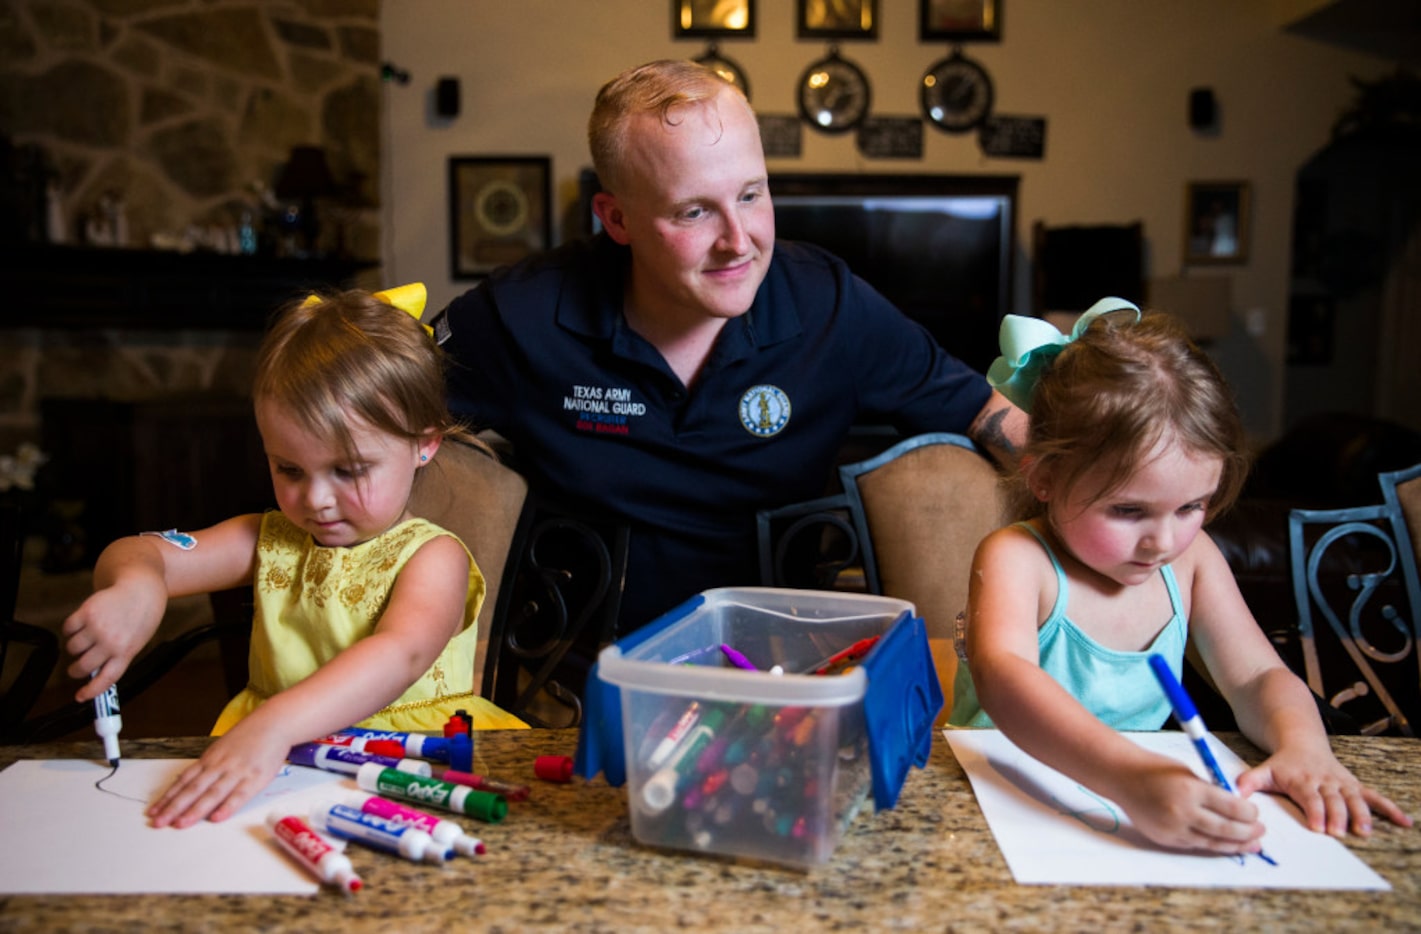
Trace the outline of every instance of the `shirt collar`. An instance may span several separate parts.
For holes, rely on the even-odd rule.
[[[600,269],[604,275],[564,276],[555,317],[559,325],[575,333],[589,337],[611,340],[626,327],[622,312],[626,280],[631,259],[630,250],[601,232],[583,246],[581,260],[587,269]],[[723,361],[739,360],[757,348],[768,347],[793,338],[801,332],[801,322],[780,263],[772,260],[770,269],[747,313],[728,322],[717,343],[716,354]]]

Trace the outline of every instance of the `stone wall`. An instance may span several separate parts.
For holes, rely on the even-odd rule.
[[[129,246],[149,246],[155,237],[181,237],[189,226],[235,226],[244,211],[261,212],[261,193],[273,186],[294,145],[322,146],[349,213],[373,215],[378,196],[380,77],[376,0],[3,0],[0,11],[0,131],[17,145],[34,145],[43,151],[57,186],[65,239],[81,239],[84,225],[110,193],[123,202]],[[378,256],[372,216],[350,225],[350,253]]]
[[[51,209],[41,204],[29,237],[81,243],[89,220],[104,220],[103,205],[120,208],[122,247],[235,250],[244,215],[265,233],[280,219],[280,203],[270,195],[294,145],[322,147],[338,190],[320,204],[324,221],[315,251],[373,258],[380,256],[378,199],[381,93],[377,0],[0,0],[0,134],[49,185]],[[256,335],[217,332],[67,331],[4,328],[0,321],[0,453],[37,434],[38,400],[54,396],[135,399],[197,393],[243,392]],[[261,251],[281,249],[274,236],[263,236]]]

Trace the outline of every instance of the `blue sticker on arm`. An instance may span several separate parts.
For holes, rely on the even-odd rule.
[[[197,541],[195,537],[187,533],[180,532],[174,528],[164,531],[149,531],[141,532],[140,535],[158,537],[183,550],[191,550],[196,547]]]

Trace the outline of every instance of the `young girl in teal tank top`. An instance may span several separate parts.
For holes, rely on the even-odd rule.
[[[1284,664],[1249,612],[1222,554],[1201,528],[1234,501],[1247,471],[1243,434],[1230,391],[1215,366],[1166,314],[1146,314],[1121,299],[1105,299],[1083,315],[1068,338],[1044,321],[1008,316],[1002,327],[1003,353],[989,371],[989,381],[1030,415],[1030,434],[1021,458],[1018,497],[1023,522],[991,533],[974,556],[951,723],[994,724],[1025,752],[1120,805],[1140,831],[1161,846],[1235,854],[1260,851],[1264,828],[1248,795],[1260,791],[1284,794],[1302,808],[1308,827],[1335,835],[1370,833],[1373,811],[1404,827],[1412,821],[1387,798],[1360,784],[1333,756],[1310,690]],[[1153,681],[1147,656],[1159,650],[1178,676],[1184,659],[1183,621],[1208,671],[1247,736],[1269,757],[1237,778],[1237,796],[1199,779],[1188,767],[1135,745],[1116,729],[1158,728],[1168,707],[1159,689],[1154,707],[1140,689]]]

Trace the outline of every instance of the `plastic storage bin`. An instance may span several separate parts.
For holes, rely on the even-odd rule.
[[[925,765],[931,745],[932,723],[943,701],[923,626],[911,603],[893,598],[846,593],[768,588],[726,588],[706,591],[641,630],[602,650],[588,683],[576,768],[587,778],[603,771],[611,785],[627,784],[632,832],[638,841],[655,846],[761,859],[808,868],[829,859],[843,832],[872,791],[876,807],[893,807],[910,764]],[[814,674],[832,655],[871,637],[879,637],[865,657],[844,673]],[[737,668],[721,646],[730,646],[759,670]]]

